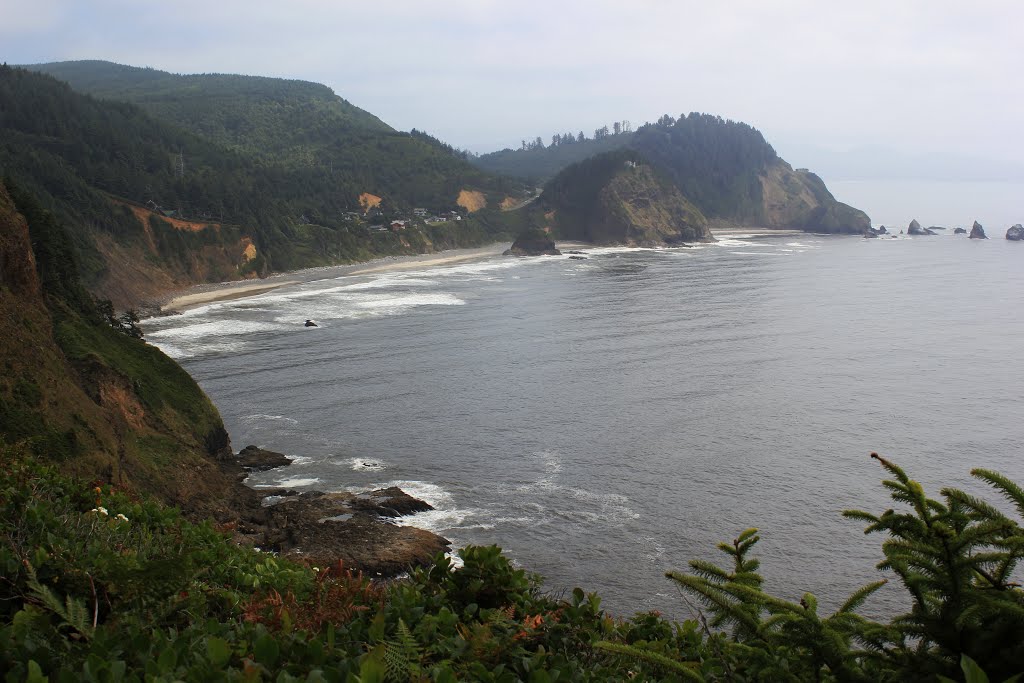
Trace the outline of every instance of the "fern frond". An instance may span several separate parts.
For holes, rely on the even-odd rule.
[[[400,618],[397,623],[395,640],[384,641],[383,658],[387,680],[397,682],[408,681],[419,662],[421,654],[419,645],[404,621]]]
[[[59,617],[62,622],[61,626],[69,627],[86,639],[92,639],[94,629],[90,623],[89,612],[84,602],[69,595],[62,601],[51,588],[40,583],[34,569],[30,564],[26,563],[28,574],[27,585],[32,596],[44,607]]]

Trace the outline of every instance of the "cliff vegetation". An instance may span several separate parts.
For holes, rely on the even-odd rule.
[[[559,238],[604,244],[626,244],[640,246],[650,246],[712,240],[707,220],[698,208],[688,201],[664,173],[655,168],[643,156],[631,151],[621,150],[600,155],[572,165],[547,184],[534,212],[543,214],[543,220]]]

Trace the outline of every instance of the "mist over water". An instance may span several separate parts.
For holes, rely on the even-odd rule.
[[[878,512],[892,506],[879,484],[884,471],[867,456],[875,449],[903,466],[937,497],[939,485],[985,490],[970,482],[971,467],[987,467],[1024,481],[1024,358],[1024,318],[1018,313],[1024,286],[1024,244],[949,236],[891,239],[801,236],[729,240],[692,249],[589,249],[588,260],[495,258],[473,263],[305,282],[251,298],[209,305],[180,316],[145,321],[146,338],[180,360],[219,407],[236,449],[251,443],[301,457],[290,467],[253,476],[250,484],[331,490],[398,485],[438,507],[404,521],[436,530],[457,544],[498,543],[518,563],[545,576],[548,589],[599,591],[607,608],[621,615],[652,608],[684,618],[688,609],[663,574],[698,557],[718,559],[714,545],[753,525],[763,530],[759,550],[769,590],[792,599],[809,590],[833,608],[857,587],[877,578],[880,538],[863,536],[862,525],[839,516],[850,506]],[[898,608],[896,591],[884,592],[871,601],[868,612],[885,613]],[[319,328],[303,328],[305,318],[318,320]]]
[[[907,228],[911,220],[917,219],[924,226],[938,225],[951,231],[956,227],[964,227],[969,231],[974,221],[980,221],[990,238],[1004,238],[1007,229],[1024,218],[1021,199],[1024,195],[1024,180],[989,181],[884,179],[864,179],[860,180],[828,180],[828,186],[839,200],[865,210],[869,215],[874,226],[884,225],[898,232]]]

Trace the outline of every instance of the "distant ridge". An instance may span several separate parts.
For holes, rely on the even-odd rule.
[[[262,155],[268,155],[314,147],[330,136],[350,135],[360,131],[394,134],[395,130],[372,114],[353,105],[322,84],[299,80],[226,74],[175,74],[155,69],[130,66],[97,60],[85,60],[26,65],[26,69],[48,74],[69,84],[74,89],[103,99],[132,102],[157,118],[172,121],[221,144]]]

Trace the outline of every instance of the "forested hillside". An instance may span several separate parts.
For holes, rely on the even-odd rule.
[[[348,136],[358,131],[393,133],[393,129],[373,115],[352,105],[321,84],[295,80],[223,74],[178,75],[162,71],[93,60],[30,65],[25,68],[51,75],[67,83],[77,91],[105,99],[132,102],[157,118],[173,122],[226,146],[261,156],[286,155],[296,158],[331,139]]]
[[[594,138],[585,137],[582,131],[575,137],[569,134],[552,136],[551,144],[545,145],[539,138],[530,143],[524,142],[520,149],[506,149],[470,158],[474,164],[487,171],[521,178],[540,185],[553,177],[569,165],[599,154],[628,146],[633,136],[633,133],[622,133]]]
[[[188,122],[157,119],[135,104],[102,100],[79,93],[50,76],[7,66],[0,67],[0,171],[16,178],[58,214],[69,227],[88,287],[121,305],[195,282],[230,279],[274,271],[478,243],[488,238],[479,226],[438,224],[398,235],[372,232],[363,212],[379,201],[375,220],[399,217],[419,206],[436,212],[460,209],[456,201],[465,192],[477,193],[481,203],[497,205],[506,198],[522,196],[523,183],[502,180],[469,165],[450,148],[424,134],[397,133],[355,114],[331,128],[327,114],[305,133],[315,137],[316,156],[304,155],[309,148],[286,141],[280,155],[250,153],[260,140],[276,138],[302,108],[262,121],[260,105],[247,110],[243,93],[231,100],[236,111],[249,111],[247,143],[215,142],[184,126]],[[330,111],[348,111],[338,103],[323,100]],[[257,86],[268,87],[267,79],[254,79]],[[179,95],[164,93],[172,104]],[[171,110],[189,110],[174,103]]]

